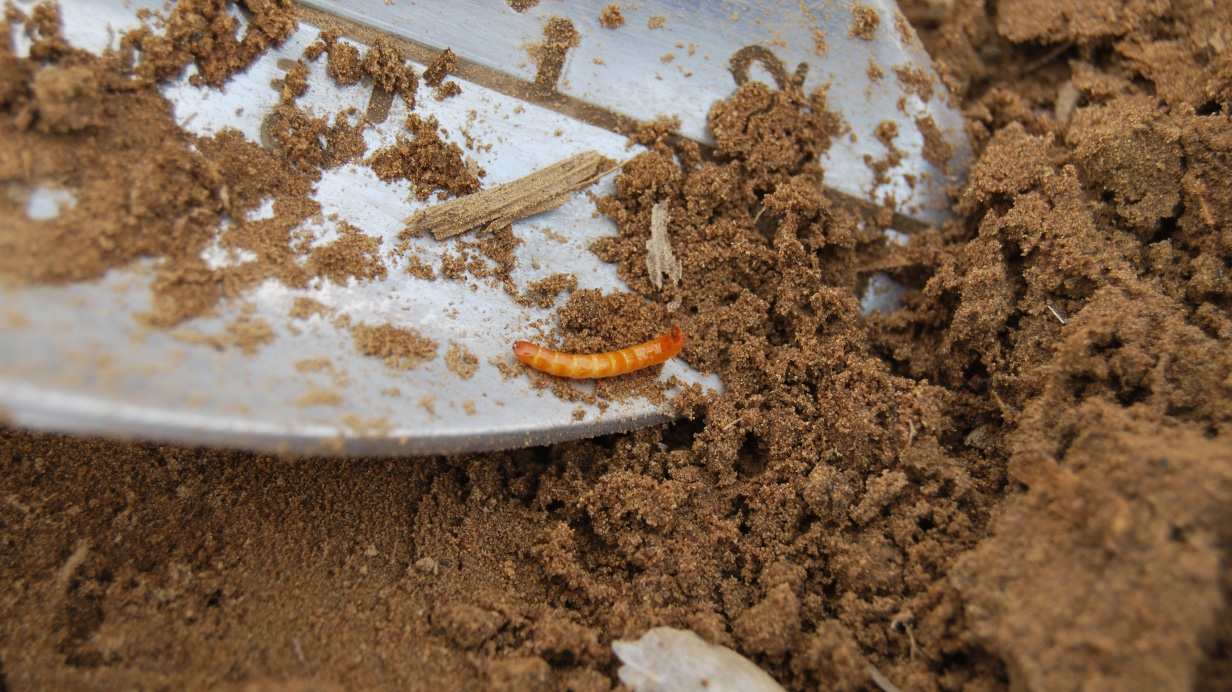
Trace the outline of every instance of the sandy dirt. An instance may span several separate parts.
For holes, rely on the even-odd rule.
[[[446,689],[607,691],[618,687],[610,644],[663,624],[688,629],[747,655],[790,690],[871,690],[870,663],[905,691],[1232,690],[1232,242],[1232,3],[1195,1],[918,0],[902,4],[964,112],[978,159],[956,201],[958,221],[914,234],[909,247],[887,249],[873,225],[819,195],[817,157],[833,132],[822,97],[750,83],[710,113],[718,148],[709,158],[652,125],[636,136],[651,149],[627,164],[600,208],[620,225],[622,236],[595,248],[639,294],[622,298],[574,291],[560,317],[565,347],[601,346],[614,313],[627,319],[621,338],[653,338],[669,305],[690,340],[683,358],[724,378],[727,395],[680,397],[681,421],[625,434],[520,451],[414,459],[299,459],[0,430],[0,689]],[[270,276],[299,283],[288,240],[258,246],[312,212],[303,195],[318,167],[364,154],[277,150],[213,137],[189,157],[177,132],[112,128],[119,105],[113,70],[54,43],[53,17],[31,17],[48,68],[0,48],[0,179],[23,176],[14,146],[43,148],[41,175],[74,179],[115,242],[35,267],[19,253],[62,252],[71,235],[49,240],[15,225],[0,231],[0,277],[17,283],[89,280],[140,255],[169,257],[154,326],[175,324]],[[153,36],[135,38],[167,59],[136,75],[153,83],[193,60],[207,83],[220,82],[288,29],[270,1],[241,40],[219,41],[232,61]],[[231,242],[263,255],[258,274],[207,278],[192,260],[221,214],[250,207],[264,193],[284,201],[287,213],[263,229],[242,229]],[[130,186],[106,147],[145,151],[145,165],[176,172],[178,184],[142,191],[146,217],[115,211],[107,189]],[[654,205],[664,203],[685,279],[679,285],[648,274],[645,248]],[[909,286],[902,311],[860,317],[855,288],[877,269]],[[364,277],[376,271],[360,230],[320,259],[319,271]],[[122,107],[157,125],[167,105],[135,87]],[[239,184],[236,170],[300,161],[256,191]],[[385,348],[397,338],[377,333],[376,356],[414,359],[430,345]],[[294,80],[288,78],[283,134],[314,126],[293,112]],[[408,75],[394,75],[386,89],[413,99]],[[81,131],[95,133],[92,145],[56,150]],[[88,161],[86,174],[66,166],[72,155]]]

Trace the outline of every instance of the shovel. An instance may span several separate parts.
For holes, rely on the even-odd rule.
[[[439,203],[412,199],[407,186],[381,182],[365,165],[350,164],[326,171],[313,192],[326,214],[381,239],[389,275],[374,281],[316,281],[302,289],[271,282],[178,330],[149,330],[135,316],[149,307],[149,267],[114,270],[98,281],[60,286],[0,287],[0,421],[29,428],[291,453],[356,455],[453,453],[537,445],[616,432],[672,419],[670,407],[641,398],[606,402],[566,401],[528,377],[511,352],[515,339],[536,340],[553,329],[562,294],[550,306],[522,305],[495,282],[428,280],[405,272],[405,257],[415,255],[437,269],[450,241],[411,237],[400,259],[390,254],[411,217]],[[847,129],[823,160],[829,193],[868,206],[894,201],[899,231],[949,218],[947,191],[963,179],[970,154],[961,123],[915,34],[895,6],[882,0],[699,2],[655,0],[618,4],[588,0],[531,2],[512,0],[306,0],[297,33],[219,90],[194,87],[183,79],[163,87],[183,127],[205,136],[231,127],[260,142],[264,118],[279,100],[272,87],[326,26],[341,26],[342,38],[362,50],[379,36],[397,42],[420,72],[447,47],[458,57],[451,75],[461,93],[438,100],[423,86],[414,113],[432,117],[485,173],[484,188],[515,181],[588,151],[621,162],[639,151],[626,145],[633,126],[663,116],[679,118],[679,134],[709,146],[706,118],[710,106],[749,79],[781,84],[800,79],[806,93],[825,86],[828,108],[840,115]],[[520,243],[510,277],[518,292],[551,275],[571,274],[580,290],[629,291],[615,271],[587,249],[594,240],[617,233],[584,193],[574,192],[556,207],[511,222]],[[138,24],[137,10],[161,6],[162,0],[61,0],[65,38],[73,45],[97,52]],[[414,331],[436,345],[436,356],[407,370],[360,351],[339,318],[350,324],[382,324]],[[372,83],[340,86],[326,75],[324,59],[309,64],[309,89],[298,103],[316,113],[335,113],[349,106],[371,113]],[[268,323],[274,338],[250,353],[184,334],[220,334],[239,317]],[[410,111],[398,98],[366,133],[370,151],[393,142]],[[664,365],[659,378],[721,391],[722,383],[675,358]],[[901,159],[877,178],[867,161],[887,158],[876,128],[893,120]],[[34,190],[25,208],[28,216],[53,215],[66,202],[63,191]],[[568,21],[575,35],[544,59],[545,29]],[[611,174],[588,189],[599,196],[613,189]],[[309,315],[295,310],[304,297],[323,307]],[[580,380],[571,387],[584,393],[591,384]]]

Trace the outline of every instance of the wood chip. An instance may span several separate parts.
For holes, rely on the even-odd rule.
[[[619,167],[617,163],[591,150],[560,161],[517,180],[430,207],[408,219],[410,229],[430,230],[437,240],[450,238],[487,223],[494,230],[508,225],[514,221],[557,208],[567,201],[571,193],[589,186]]]
[[[646,244],[647,250],[646,264],[650,280],[656,287],[661,289],[663,285],[663,275],[667,275],[672,281],[674,285],[679,284],[683,270],[681,261],[674,255],[667,232],[669,213],[668,205],[664,202],[659,202],[652,207],[651,234]]]

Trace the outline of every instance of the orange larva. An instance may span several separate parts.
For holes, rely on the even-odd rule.
[[[514,345],[515,356],[522,362],[536,369],[553,375],[570,378],[596,378],[616,376],[665,362],[679,353],[684,344],[684,335],[679,327],[674,326],[663,336],[638,345],[610,352],[595,354],[572,354],[559,352],[523,341],[517,341]]]

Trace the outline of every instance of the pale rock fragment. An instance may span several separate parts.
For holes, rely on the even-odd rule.
[[[621,681],[637,692],[786,692],[777,682],[755,664],[729,648],[708,643],[692,631],[662,627],[649,630],[638,640],[631,642],[613,641],[613,650],[624,665],[616,672]]]

